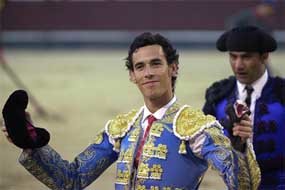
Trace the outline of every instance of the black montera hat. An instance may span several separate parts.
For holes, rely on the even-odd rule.
[[[26,114],[25,110],[28,104],[28,95],[26,91],[22,90],[17,90],[11,94],[6,102],[2,111],[3,116],[6,128],[9,136],[14,144],[19,147],[24,149],[31,148],[38,148],[47,145],[50,139],[50,135],[48,131],[44,129],[33,126],[26,118]]]
[[[275,39],[270,35],[264,31],[254,26],[244,26],[242,27],[237,27],[230,30],[222,34],[217,41],[216,44],[217,49],[224,52],[227,51],[233,51],[254,52],[261,52],[259,53],[271,52],[275,51],[277,48],[277,44]]]

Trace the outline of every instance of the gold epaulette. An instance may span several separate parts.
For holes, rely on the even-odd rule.
[[[126,114],[123,114],[116,116],[116,118],[112,120],[109,120],[106,125],[105,128],[107,135],[115,141],[114,148],[116,150],[118,150],[120,146],[120,139],[126,135],[126,134],[130,129],[138,116],[141,112],[142,108],[140,111],[134,110],[133,110]]]
[[[130,128],[133,122],[132,122],[134,118],[138,112],[137,110],[133,110],[126,114],[117,115],[115,119],[111,120],[107,123],[106,130],[107,134],[112,138],[114,139],[123,137],[127,132]]]
[[[202,111],[198,110],[196,110],[186,105],[184,105],[177,113],[174,119],[174,123],[173,127],[174,133],[181,141],[179,152],[181,154],[185,154],[186,152],[186,142],[184,141],[187,141],[194,136],[205,129],[206,128],[211,126],[216,120],[213,116],[208,115],[204,115]]]

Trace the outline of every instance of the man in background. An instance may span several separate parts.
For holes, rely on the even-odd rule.
[[[261,169],[261,174],[262,178],[260,188],[265,190],[274,189],[285,189],[285,140],[284,136],[285,132],[285,80],[278,77],[273,77],[269,75],[266,65],[269,57],[269,53],[275,51],[277,47],[276,41],[269,34],[258,28],[253,26],[247,26],[243,27],[236,27],[222,34],[216,43],[217,49],[223,52],[228,51],[230,63],[234,76],[222,80],[214,83],[206,90],[206,101],[203,108],[204,113],[213,115],[226,127],[225,132],[233,142],[236,138],[230,133],[232,131],[229,119],[229,115],[226,113],[227,107],[233,105],[236,100],[242,100],[247,104],[251,112],[251,118],[253,126],[253,135],[251,138],[258,163]]]

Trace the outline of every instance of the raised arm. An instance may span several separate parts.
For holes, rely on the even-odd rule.
[[[93,144],[87,147],[83,152],[78,155],[72,163],[62,159],[60,155],[48,145],[50,135],[47,130],[40,128],[34,126],[29,115],[25,110],[28,104],[28,94],[22,90],[17,90],[11,94],[5,104],[2,112],[4,120],[4,126],[2,130],[9,141],[18,147],[24,150],[19,159],[20,163],[33,175],[39,180],[53,190],[60,189],[74,189],[79,190],[84,188],[92,182],[116,160],[118,156],[117,152],[113,151],[113,146],[109,141],[107,134],[104,132],[99,133],[96,137]]]
[[[109,143],[108,137],[104,132],[98,134],[94,143],[89,146],[81,153],[76,157],[72,163],[62,159],[60,155],[48,145],[41,148],[30,150],[24,150],[19,159],[19,162],[34,176],[40,181],[50,188],[54,190],[60,190],[64,189],[69,190],[74,189],[79,190],[84,188],[94,181],[103,172],[117,159],[117,153],[113,151],[113,145]]]

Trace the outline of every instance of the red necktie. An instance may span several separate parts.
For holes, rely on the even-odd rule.
[[[156,119],[153,115],[149,115],[151,116],[148,116],[147,121],[148,119],[148,125],[145,130],[143,137],[140,142],[139,145],[135,159],[135,167],[137,168],[141,154],[142,154],[142,150],[143,146],[145,143],[145,141],[148,135],[152,124]]]

